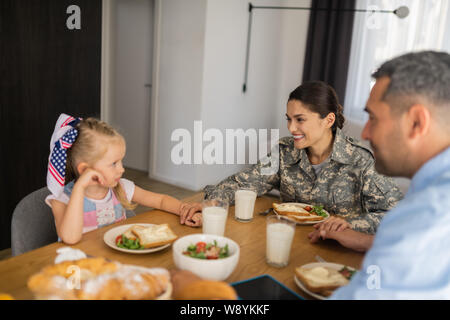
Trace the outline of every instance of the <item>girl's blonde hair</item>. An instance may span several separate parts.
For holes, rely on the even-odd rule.
[[[116,130],[106,123],[94,118],[85,118],[77,124],[78,136],[76,140],[68,151],[67,153],[66,172],[65,182],[66,184],[73,180],[75,180],[80,176],[76,167],[79,162],[83,161],[89,164],[93,164],[103,157],[107,150],[107,143],[101,139],[119,139],[124,141],[123,136],[119,134]],[[118,183],[113,190],[117,198],[125,209],[132,210],[136,208],[137,204],[132,203],[127,199],[126,194],[120,183]]]

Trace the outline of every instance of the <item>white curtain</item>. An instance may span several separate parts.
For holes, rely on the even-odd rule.
[[[356,0],[356,9],[366,9],[393,10],[401,6],[407,6],[410,14],[402,20],[392,13],[356,13],[352,38],[352,45],[344,108],[344,114],[348,119],[362,124],[367,120],[364,108],[371,89],[375,81],[371,78],[371,74],[384,62],[392,58],[411,51],[434,50],[450,52],[450,0]]]

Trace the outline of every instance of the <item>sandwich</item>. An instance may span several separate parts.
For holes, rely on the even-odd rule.
[[[341,270],[338,270],[327,267],[318,266],[318,267],[309,268],[303,267],[297,267],[295,270],[296,275],[298,280],[310,291],[326,297],[330,296],[333,292],[335,290],[340,287],[348,284],[351,277],[355,271],[351,271],[345,267]],[[347,272],[350,271],[351,275]]]
[[[134,229],[137,230],[146,228],[144,226],[136,225],[134,225],[123,233],[123,237],[124,236],[129,240],[135,241],[137,239],[135,234],[131,231]]]
[[[323,209],[323,206],[306,206],[301,204],[295,203],[283,203],[279,204],[274,202],[272,205],[274,210],[277,214],[286,216],[298,222],[322,221],[329,216]]]
[[[137,226],[132,227],[131,231],[136,237],[139,241],[140,245],[144,248],[150,248],[160,246],[171,243],[177,239],[177,235],[172,231],[168,224],[162,224],[160,225],[152,225],[147,227]]]
[[[177,239],[177,235],[172,231],[168,224],[162,224],[160,225],[154,225],[148,226],[134,225],[128,229],[122,234],[117,237],[115,241],[117,246],[121,248],[136,250],[145,249],[161,246],[166,244],[171,243]]]

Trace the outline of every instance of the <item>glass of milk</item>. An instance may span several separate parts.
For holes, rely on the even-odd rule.
[[[251,189],[240,189],[235,192],[235,220],[243,222],[250,222],[253,218],[254,208],[255,202],[257,195],[255,191]]]
[[[226,200],[218,199],[212,199],[210,200],[204,200],[202,203],[203,232],[205,234],[213,234],[217,235],[224,236],[225,228],[228,215],[228,203]]]
[[[277,267],[284,267],[288,265],[292,242],[294,237],[296,224],[292,221],[275,215],[276,216],[268,216],[267,219],[266,250],[266,261],[270,266]]]

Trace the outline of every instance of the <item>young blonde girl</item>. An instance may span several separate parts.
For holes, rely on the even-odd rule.
[[[83,233],[126,219],[126,209],[132,210],[139,204],[173,213],[184,217],[190,214],[194,214],[191,219],[180,219],[180,222],[190,226],[200,226],[202,222],[201,215],[201,207],[196,204],[187,204],[167,195],[150,192],[134,185],[132,181],[121,178],[124,172],[122,161],[125,155],[126,147],[125,140],[119,133],[106,123],[93,118],[81,119],[72,117],[62,114],[58,120],[52,137],[47,184],[52,194],[46,198],[46,203],[52,208],[58,235],[62,241],[68,244],[74,244],[81,240]]]

